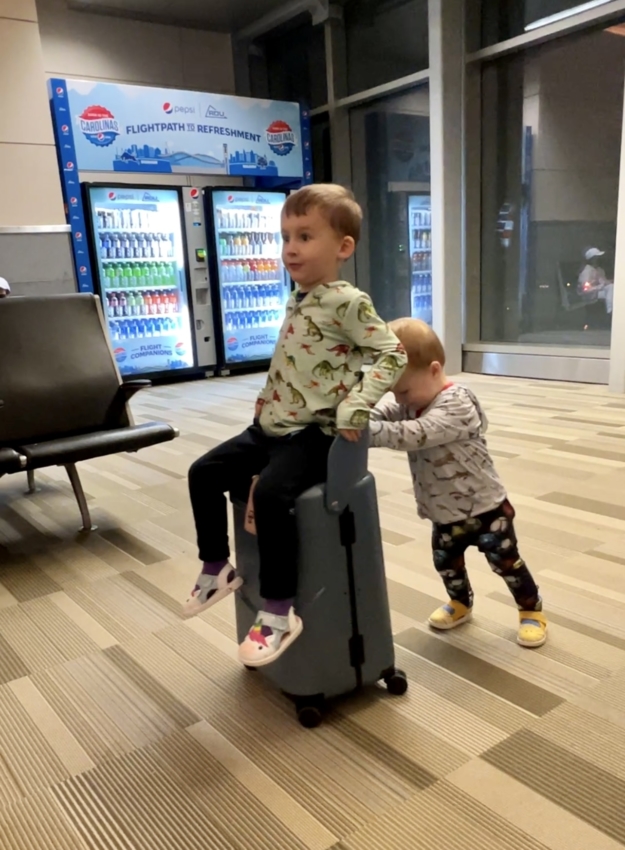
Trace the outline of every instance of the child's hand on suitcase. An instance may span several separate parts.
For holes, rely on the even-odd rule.
[[[357,442],[361,437],[363,432],[361,430],[351,429],[339,429],[339,435],[346,440],[350,442]]]

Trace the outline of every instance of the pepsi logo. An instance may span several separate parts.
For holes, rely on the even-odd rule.
[[[227,341],[226,345],[229,351],[236,351],[239,345],[238,340],[236,337],[230,337]]]
[[[279,120],[275,120],[269,127],[266,132],[267,142],[272,152],[279,156],[286,156],[291,153],[296,146],[296,141],[295,134],[290,126],[286,122]]]
[[[199,189],[193,187],[190,191],[190,196],[192,199],[196,199],[199,197],[200,193]]]
[[[179,342],[175,345],[174,350],[175,354],[180,357],[184,357],[186,353],[186,349],[184,344],[183,342]]]
[[[78,241],[82,240],[83,235],[82,232],[78,231],[75,233],[75,237]]]
[[[62,86],[61,88],[60,86],[56,88],[56,94],[58,95],[62,95],[64,94],[64,90]]]
[[[78,203],[78,199],[75,197],[71,197],[70,199],[70,203],[72,206],[76,206]]]
[[[167,114],[172,114],[173,112],[173,107],[171,103],[167,102],[166,101],[163,105],[163,111]]]
[[[69,126],[65,124],[63,126],[62,124],[61,130],[64,134],[68,134],[69,132]]]
[[[115,200],[116,198],[116,193],[113,191],[112,191],[108,193],[108,196],[109,200]]]
[[[68,161],[66,164],[66,168],[68,171],[72,171],[74,168],[74,164],[72,161]]]
[[[228,203],[233,203],[235,199],[233,195],[229,195],[227,198]]]
[[[115,358],[118,363],[123,363],[127,358],[127,354],[126,350],[122,347],[118,347],[114,349],[114,354]]]
[[[93,144],[99,147],[103,147],[110,146],[120,134],[119,125],[112,112],[100,105],[93,105],[86,108],[79,117],[79,121],[81,129],[86,139]]]
[[[85,275],[87,274],[87,267],[83,265],[79,267],[79,270],[80,274],[84,276]]]

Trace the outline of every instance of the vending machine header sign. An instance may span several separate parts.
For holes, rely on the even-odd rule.
[[[66,142],[75,151],[75,164],[78,171],[162,174],[211,174],[237,176],[303,178],[309,140],[302,137],[302,118],[299,105],[294,103],[90,81],[53,79],[50,83],[53,106],[57,120],[57,139],[62,151]]]

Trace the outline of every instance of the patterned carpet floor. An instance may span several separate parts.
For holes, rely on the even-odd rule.
[[[471,376],[462,379],[478,393],[490,417],[489,443],[516,509],[520,550],[540,583],[551,625],[549,644],[533,653],[515,645],[516,613],[503,583],[476,552],[467,558],[477,598],[474,622],[445,636],[430,633],[424,621],[444,597],[431,563],[428,524],[417,519],[405,456],[380,450],[371,453],[370,465],[377,481],[398,664],[408,673],[411,688],[403,699],[372,690],[341,701],[315,732],[299,727],[290,703],[237,663],[233,607],[228,601],[192,621],[182,621],[179,610],[198,570],[185,473],[195,458],[249,423],[260,375],[157,387],[134,400],[136,421],[165,420],[181,428],[179,440],[140,452],[81,464],[79,468],[98,532],[78,535],[79,515],[62,468],[37,473],[38,493],[25,497],[25,475],[0,480],[0,846],[5,850],[188,850],[456,850],[612,850],[625,845],[625,402],[600,387]]]

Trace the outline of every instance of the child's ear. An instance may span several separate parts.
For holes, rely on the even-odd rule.
[[[442,373],[442,367],[439,361],[433,361],[430,366],[431,373],[433,377],[437,377]]]
[[[339,252],[339,258],[343,261],[348,260],[354,253],[356,245],[355,240],[350,236],[343,237]]]

